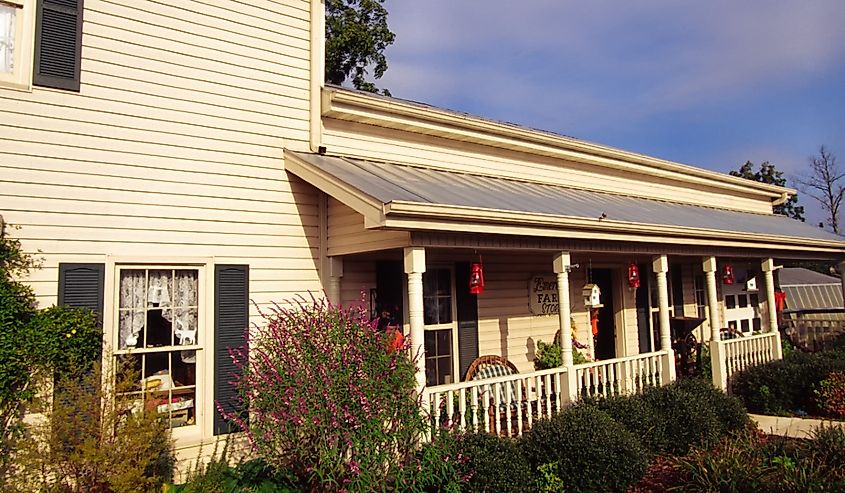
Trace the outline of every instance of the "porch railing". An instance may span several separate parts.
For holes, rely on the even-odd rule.
[[[740,371],[781,358],[780,337],[779,332],[769,332],[761,334],[720,341],[711,341],[711,359],[714,385],[725,390],[729,390],[731,378]]]
[[[805,350],[814,352],[823,350],[825,345],[841,334],[845,333],[845,308],[822,308],[818,309],[784,310],[782,325],[785,333],[795,345]]]
[[[658,386],[668,382],[664,369],[667,364],[667,351],[654,352],[578,365],[574,366],[576,373],[577,394],[582,397],[587,396],[598,396],[609,397],[613,395],[638,393],[651,386]]]
[[[538,418],[547,417],[560,410],[564,401],[568,401],[568,395],[561,392],[568,387],[566,367],[552,369],[438,386],[426,388],[422,395],[423,410],[428,413],[434,426],[487,431],[505,436],[518,436]]]
[[[551,416],[580,398],[590,396],[607,396],[642,392],[646,387],[667,384],[669,380],[667,369],[671,363],[667,351],[650,353],[573,366],[569,369],[562,367],[525,373],[426,388],[421,397],[421,405],[431,421],[432,429],[440,427],[486,431],[504,436],[518,436],[531,427],[534,421]]]

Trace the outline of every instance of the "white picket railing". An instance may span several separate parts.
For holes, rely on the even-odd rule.
[[[575,366],[576,375],[577,395],[581,397],[589,396],[593,397],[598,396],[609,397],[614,395],[638,393],[651,386],[659,386],[669,382],[665,371],[668,355],[666,351],[654,352],[578,365]]]
[[[778,332],[769,332],[761,334],[720,341],[711,342],[711,356],[714,385],[727,391],[732,377],[740,371],[781,358],[780,349],[780,337]]]
[[[433,425],[462,429],[480,430],[507,436],[517,436],[530,427],[534,420],[559,412],[565,401],[569,401],[569,395],[563,393],[568,387],[566,367],[552,369],[438,386],[426,388],[422,396],[423,410],[429,415]]]
[[[518,436],[531,427],[535,420],[551,416],[581,397],[639,393],[648,387],[666,384],[670,378],[667,373],[669,354],[664,351],[650,353],[573,366],[571,373],[564,367],[426,388],[421,397],[423,410],[429,418],[433,428],[444,427],[463,430],[479,430],[507,436]]]

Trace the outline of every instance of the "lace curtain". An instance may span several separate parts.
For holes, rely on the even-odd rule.
[[[175,343],[181,345],[196,344],[198,324],[198,277],[196,271],[186,270],[122,270],[120,280],[120,306],[118,347],[123,350],[144,344],[139,338],[140,332],[144,328],[148,309],[161,309],[161,316],[171,323]]]
[[[0,73],[11,73],[14,69],[14,52],[15,32],[17,7],[0,3]]]

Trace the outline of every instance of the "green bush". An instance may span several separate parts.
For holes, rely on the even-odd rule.
[[[742,430],[748,426],[750,422],[747,410],[740,399],[734,396],[730,396],[721,390],[714,387],[711,382],[701,379],[681,379],[675,384],[680,391],[686,395],[688,399],[701,409],[711,410],[716,416],[720,427],[719,434],[723,435]]]
[[[532,470],[527,460],[522,453],[514,439],[494,435],[483,433],[469,433],[459,437],[459,445],[461,453],[466,457],[467,461],[462,468],[463,476],[470,478],[464,491],[490,492],[494,491],[523,492],[534,491]]]
[[[544,472],[559,478],[568,489],[585,492],[625,491],[644,474],[648,460],[647,452],[635,437],[606,413],[594,407],[580,406],[568,409],[553,417],[535,422],[532,428],[520,441],[520,446],[534,471],[547,464],[554,464],[553,469]]]
[[[719,439],[723,431],[720,419],[713,408],[705,403],[695,395],[685,390],[679,382],[668,386],[649,388],[642,394],[642,398],[650,409],[659,416],[663,427],[656,432],[663,434],[655,439],[655,443],[664,444],[664,448],[654,452],[682,455],[688,452],[691,446],[712,443]]]
[[[195,469],[189,473],[187,481],[183,484],[169,487],[165,493],[293,493],[301,490],[291,483],[292,478],[286,474],[277,472],[261,459],[255,459],[234,465],[229,465],[225,448],[220,457],[215,453],[207,464],[198,463]]]
[[[832,433],[826,430],[819,431],[809,440],[798,440],[780,437],[769,437],[755,429],[748,428],[743,432],[728,436],[715,448],[694,449],[689,455],[673,459],[682,477],[676,491],[700,492],[705,491],[734,492],[739,493],[761,491],[776,493],[837,492],[845,491],[845,479],[842,450],[845,445],[845,433],[838,429]]]
[[[796,412],[819,413],[812,390],[831,373],[845,370],[845,358],[841,353],[835,351],[810,354],[795,352],[786,358],[748,369],[738,374],[732,383],[733,393],[738,396],[751,412],[774,415],[786,415]]]
[[[371,491],[400,491],[410,493],[433,493],[438,492],[459,493],[471,475],[466,473],[468,458],[463,454],[458,436],[446,428],[441,428],[432,438],[429,442],[425,443],[416,454],[401,463],[390,483],[372,484]]]
[[[580,406],[593,406],[605,412],[631,432],[653,456],[665,454],[683,454],[692,446],[711,443],[726,434],[743,429],[749,422],[748,414],[740,401],[713,387],[709,382],[697,378],[681,379],[668,386],[647,389],[643,394],[586,400]]]
[[[98,364],[82,377],[61,378],[57,384],[63,389],[61,395],[42,408],[44,418],[27,425],[27,432],[31,439],[18,442],[14,457],[14,475],[11,482],[28,485],[26,491],[59,491],[68,493],[97,492],[141,492],[162,491],[163,485],[171,479],[175,459],[168,420],[144,405],[145,396],[136,394],[138,375],[130,370],[106,374],[102,381]],[[101,386],[100,381],[115,382],[113,386]]]

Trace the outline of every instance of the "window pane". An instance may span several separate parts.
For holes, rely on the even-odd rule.
[[[423,291],[424,297],[429,297],[437,295],[437,270],[430,270],[423,273]]]
[[[437,370],[436,359],[432,358],[426,358],[425,362],[426,368],[426,382],[427,386],[432,386],[437,385]]]
[[[728,309],[732,309],[736,308],[736,297],[732,295],[728,295],[730,296],[725,297],[726,307]]]
[[[437,295],[451,295],[451,271],[447,269],[437,269]]]
[[[761,331],[761,321],[759,318],[755,318],[754,320],[753,318],[753,330],[757,332]]]
[[[749,322],[750,321],[745,319],[740,321],[741,325],[741,331],[743,332],[747,332],[750,330],[750,326]]]
[[[424,297],[424,324],[427,325],[438,324],[438,312],[439,310],[436,297]]]
[[[757,308],[759,307],[759,298],[758,294],[754,294],[750,295],[750,303],[752,307]]]
[[[451,357],[444,357],[442,358],[438,358],[438,384],[445,384],[452,383],[455,381],[452,377],[452,362]]]
[[[451,353],[451,340],[452,330],[440,330],[436,331],[437,335],[437,356],[450,355]]]
[[[748,306],[748,296],[746,295],[739,295],[738,298],[739,302],[739,306],[740,308],[744,308]]]
[[[0,3],[0,73],[12,73],[14,70],[14,60],[16,19],[18,7]]]
[[[438,323],[442,324],[446,323],[450,323],[452,320],[451,297],[439,298],[439,304],[438,309],[439,315]]]

